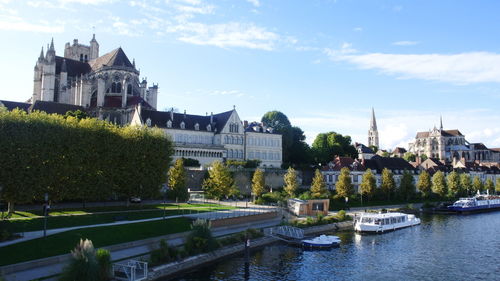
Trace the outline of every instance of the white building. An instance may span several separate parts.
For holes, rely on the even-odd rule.
[[[172,110],[165,112],[152,110],[137,106],[132,119],[132,124],[162,128],[174,143],[174,159],[183,158],[190,158],[198,160],[202,166],[206,166],[217,160],[221,161],[230,160],[260,160],[263,167],[280,167],[282,163],[282,152],[281,135],[273,133],[270,129],[258,130],[254,126],[245,128],[235,109],[222,113],[206,115],[192,115],[184,113],[177,113]]]

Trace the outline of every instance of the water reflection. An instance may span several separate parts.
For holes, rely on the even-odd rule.
[[[215,264],[186,275],[178,280],[476,280],[500,280],[500,240],[498,239],[500,231],[500,212],[465,216],[422,216],[422,225],[379,235],[361,235],[350,232],[335,233],[342,239],[342,246],[325,251],[307,251],[282,244],[274,244],[252,253],[249,266],[245,266],[244,255]]]

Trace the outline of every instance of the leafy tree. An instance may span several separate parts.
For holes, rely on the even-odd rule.
[[[497,194],[500,193],[500,177],[497,177],[496,182],[495,189]]]
[[[349,168],[345,167],[341,169],[340,173],[339,178],[336,184],[336,196],[340,198],[347,197],[351,196],[354,192],[351,180]]]
[[[447,184],[450,196],[454,197],[458,195],[460,192],[461,191],[460,176],[457,172],[453,171],[447,175]]]
[[[404,200],[408,201],[414,197],[415,191],[414,177],[413,176],[409,171],[405,169],[402,176],[399,188],[399,191],[401,195]]]
[[[173,197],[180,201],[186,201],[189,197],[189,196],[186,184],[186,173],[184,167],[184,161],[182,158],[176,160],[174,166],[171,167],[168,172],[168,185],[171,190],[171,193]]]
[[[66,119],[71,116],[79,120],[89,118],[91,117],[85,112],[78,109],[79,110],[71,111],[67,111],[64,115],[64,119]]]
[[[292,198],[295,197],[296,192],[299,186],[297,178],[297,174],[295,170],[291,167],[289,167],[286,174],[284,176],[284,184],[285,182],[284,190],[288,196],[288,197]]]
[[[421,161],[424,161],[428,159],[428,156],[425,154],[421,154],[420,157]]]
[[[258,198],[262,197],[261,196],[265,191],[265,179],[263,170],[257,168],[254,173],[253,175],[252,182],[252,191],[254,195]]]
[[[184,157],[182,158],[184,166],[187,167],[198,167],[200,166],[200,162],[196,159],[190,158],[184,158]]]
[[[435,173],[432,178],[432,191],[442,197],[444,197],[447,195],[448,191],[445,178],[444,173],[440,171],[439,171]]]
[[[495,186],[492,180],[493,179],[488,178],[486,181],[484,186],[485,190],[488,190],[489,194],[494,194],[495,190]]]
[[[484,190],[484,186],[483,183],[479,177],[480,176],[476,176],[473,178],[472,187],[473,190],[476,194],[478,191],[480,192]]]
[[[270,111],[264,114],[261,120],[261,122],[262,122],[268,126],[271,127],[280,132],[284,131],[286,129],[292,127],[291,123],[288,118],[284,113],[274,110],[276,111]]]
[[[219,161],[214,161],[211,168],[208,172],[208,178],[203,181],[203,187],[208,196],[213,198],[220,199],[225,196],[232,195],[236,194],[236,188],[231,174],[227,167]]]
[[[360,183],[361,190],[361,194],[367,198],[369,200],[372,198],[375,193],[376,189],[376,181],[375,177],[370,169],[367,169],[363,175],[361,185]]]
[[[416,160],[416,155],[414,153],[410,152],[406,152],[403,156],[403,160],[404,159],[409,162],[415,162]]]
[[[462,191],[462,193],[466,193],[468,195],[469,192],[472,188],[472,182],[470,177],[469,174],[465,173],[461,173],[463,174],[460,174],[460,188]]]
[[[423,194],[421,195],[425,198],[428,198],[431,193],[431,187],[432,185],[430,176],[428,172],[424,170],[424,171],[421,172],[418,179],[417,186],[418,190]]]
[[[387,200],[390,200],[390,196],[394,191],[396,186],[393,174],[392,173],[389,169],[385,168],[382,171],[381,185],[381,189],[385,194],[387,198]]]
[[[386,151],[383,151],[381,154],[382,157],[390,157],[390,153]]]
[[[310,188],[311,196],[316,199],[323,198],[328,198],[328,191],[325,184],[323,175],[322,174],[319,169],[315,169],[315,174],[313,178],[312,184]]]
[[[375,154],[377,152],[379,148],[378,147],[374,145],[370,145],[369,147]]]
[[[343,136],[335,132],[329,132],[327,133],[321,133],[317,135],[312,145],[312,151],[316,161],[317,162],[325,164],[332,160],[333,155],[344,156],[348,156],[353,158],[357,158],[357,151],[355,147],[351,144],[351,136]]]

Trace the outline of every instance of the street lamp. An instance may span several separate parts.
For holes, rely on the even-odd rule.
[[[164,220],[166,216],[166,200],[168,188],[168,184],[164,184],[161,190],[161,192],[163,196],[163,203],[164,207],[163,218]]]
[[[46,237],[47,222],[47,218],[48,212],[50,208],[50,206],[48,204],[48,193],[46,193],[45,192],[44,197],[45,202],[43,206],[44,220],[44,228],[43,237]]]

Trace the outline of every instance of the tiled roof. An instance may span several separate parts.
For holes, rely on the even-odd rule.
[[[12,111],[13,109],[18,108],[24,111],[28,112],[29,108],[32,105],[29,103],[18,102],[10,101],[0,100],[0,103],[7,108],[8,111]]]
[[[472,143],[469,145],[474,147],[474,149],[479,150],[477,149],[482,150],[488,150],[488,148],[482,143]]]
[[[365,145],[360,143],[356,143],[355,146],[357,149],[361,151],[361,153],[375,154],[375,152],[369,147],[365,146]]]
[[[180,113],[176,113],[157,111],[142,109],[141,116],[144,123],[149,118],[151,121],[151,126],[156,126],[162,128],[167,128],[167,123],[169,120],[172,121],[172,128],[177,129],[181,129],[180,123],[184,122],[185,126],[185,130],[195,130],[195,124],[198,123],[199,125],[199,131],[207,131],[207,127],[210,123],[211,116],[193,115]],[[213,124],[211,124],[211,132],[220,132],[223,128],[227,122],[233,111],[224,112],[219,114],[213,114]],[[171,114],[173,114],[173,121],[171,118]]]
[[[266,130],[262,124],[263,123],[256,122],[252,122],[248,124],[244,129],[245,132],[264,133],[269,134],[279,134],[272,130],[272,128],[267,128]]]
[[[76,60],[71,59],[58,56],[56,56],[56,74],[60,74],[62,69],[63,61],[65,61],[67,73],[69,77],[73,77],[88,73],[92,70],[89,64],[85,62],[81,62]]]
[[[415,169],[410,163],[405,160],[401,158],[383,157],[377,155],[369,159],[365,160],[365,167],[368,168],[372,169],[377,170],[378,173],[381,173],[384,168],[386,168],[390,170],[413,170]]]
[[[393,153],[403,154],[407,152],[405,148],[397,147],[393,150],[392,154]]]
[[[69,111],[74,111],[78,110],[85,111],[83,107],[75,105],[61,103],[44,101],[37,100],[32,106],[31,105],[30,111],[42,111],[51,114],[59,114],[63,115],[67,113]]]
[[[134,68],[133,64],[130,61],[124,52],[121,47],[95,59],[90,61],[89,64],[94,71],[95,71],[105,66],[116,66],[123,67]]]
[[[457,129],[453,129],[455,130],[444,130],[440,131],[441,135],[444,136],[450,137],[451,136],[463,136],[463,134]],[[429,137],[430,133],[431,132],[417,132],[416,138],[425,138]]]

